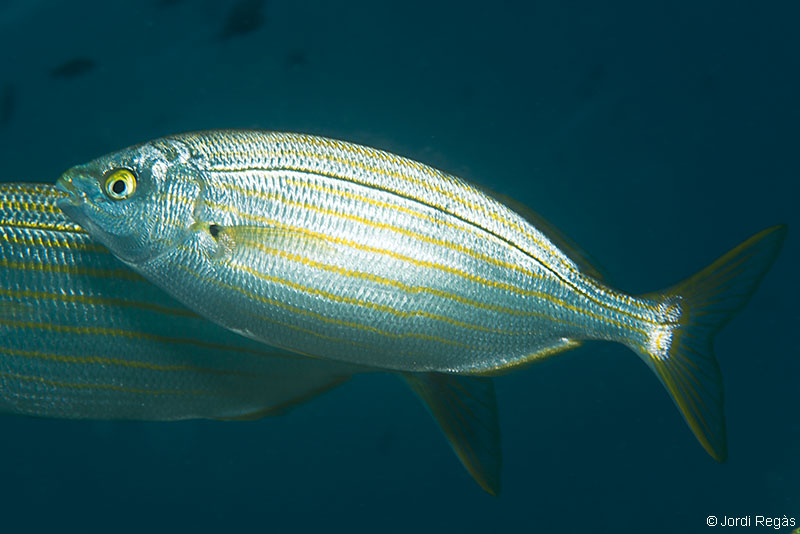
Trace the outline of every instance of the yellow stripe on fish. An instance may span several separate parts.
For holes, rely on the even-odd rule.
[[[104,247],[89,242],[85,243],[64,240],[41,235],[21,237],[5,232],[0,232],[0,240],[17,245],[52,248],[66,248],[71,250],[75,250],[105,254],[109,254],[108,250]],[[60,228],[55,228],[51,225],[41,225],[32,229],[31,225],[25,227],[29,229],[52,230],[63,230]]]
[[[454,340],[412,332],[397,334],[387,331],[381,330],[366,324],[327,317],[321,314],[295,307],[276,300],[263,297],[239,287],[228,285],[212,278],[200,277],[197,272],[189,269],[183,269],[187,274],[197,277],[205,283],[215,284],[227,290],[240,292],[248,298],[278,307],[298,315],[311,317],[322,322],[366,331],[390,338],[407,337],[427,340],[468,349],[474,348]],[[344,302],[344,298],[329,294],[325,296],[319,291],[296,284],[286,280],[271,280],[278,283],[299,289],[310,295],[323,296],[330,299]],[[325,336],[325,339],[351,345],[357,345],[345,339]],[[347,303],[374,309],[374,305],[368,305],[363,302],[353,299]],[[249,268],[242,266],[233,266],[244,272],[250,272]],[[262,315],[261,320],[277,323],[278,322],[268,317]]]
[[[518,271],[525,276],[542,278],[544,275],[516,264],[499,260],[458,244],[437,239],[427,235],[389,224],[350,214],[326,210],[310,204],[293,201],[281,195],[250,191],[242,187],[227,183],[221,183],[220,187],[268,200],[272,200],[338,217],[378,228],[386,229],[467,254],[491,264]],[[477,232],[476,228],[434,218],[426,214],[404,207],[392,206],[388,203],[372,200],[365,196],[340,191],[334,188],[327,188],[305,181],[286,179],[286,183],[301,188],[306,187],[323,191],[327,194],[358,200],[373,205],[409,214],[415,217],[463,231],[485,239],[487,234],[508,242],[508,239],[482,227],[476,227],[486,233]],[[593,295],[582,291],[581,286],[562,276],[556,271],[549,272],[593,302],[633,318],[654,324],[653,313],[658,310],[648,303],[631,299],[624,295],[616,295],[632,309],[626,309],[611,302],[602,302]],[[230,169],[221,169],[215,168],[213,172],[237,173],[287,171],[300,172],[337,179],[345,179],[342,175],[324,173],[312,167],[304,168],[293,166],[286,166],[279,168],[261,168],[257,167]],[[542,247],[565,268],[578,277],[583,277],[572,263],[555,254],[553,246],[530,233],[526,233],[537,245]],[[407,197],[413,200],[453,215],[441,206],[427,203],[422,199],[414,197]],[[540,261],[538,257],[518,246],[518,249],[533,259]],[[289,156],[300,156],[311,157],[311,153],[290,153]],[[362,182],[347,180],[357,184]]]
[[[238,346],[229,346],[222,344],[201,341],[193,338],[177,337],[154,334],[133,330],[106,327],[88,326],[78,326],[32,321],[22,321],[0,318],[0,325],[8,328],[54,332],[61,334],[72,334],[92,336],[102,336],[114,338],[123,338],[150,341],[172,345],[188,345],[194,347],[221,351],[244,352],[269,358],[272,354],[263,350]]]
[[[237,370],[222,370],[192,365],[156,364],[143,361],[129,360],[121,358],[94,356],[77,356],[49,353],[38,351],[28,351],[18,350],[11,347],[0,346],[0,352],[8,356],[14,356],[51,362],[84,365],[97,365],[138,369],[143,369],[162,372],[176,372],[189,371],[194,373],[218,375],[243,376],[250,376],[252,374]]]
[[[25,375],[0,371],[0,379],[12,379],[18,381],[34,382],[55,388],[64,389],[95,390],[128,393],[139,395],[161,396],[168,395],[217,396],[212,392],[203,390],[153,389],[129,387],[116,384],[71,382],[50,379],[36,375]]]
[[[614,319],[597,314],[570,304],[562,299],[555,298],[543,292],[527,290],[508,284],[492,281],[439,263],[421,261],[414,258],[398,254],[390,250],[363,245],[351,240],[330,237],[317,232],[311,232],[303,228],[287,225],[279,221],[241,212],[229,206],[209,202],[210,206],[222,211],[234,212],[242,218],[264,224],[271,228],[279,228],[305,234],[317,239],[360,250],[388,256],[411,264],[415,266],[440,270],[486,286],[504,290],[523,296],[543,299],[581,315],[641,334],[646,335],[646,331]],[[251,268],[248,272],[265,280],[287,281],[276,277],[269,278],[259,274]],[[248,242],[248,246],[252,246],[271,254],[273,249],[269,249],[258,243]],[[660,324],[657,322],[626,313],[628,317],[652,324]],[[305,265],[310,265],[315,262],[309,258],[300,257],[299,262]],[[524,275],[543,277],[527,270],[519,269]],[[557,318],[550,319],[566,325],[575,324]],[[528,316],[548,317],[540,313],[530,312]],[[502,267],[509,268],[508,264],[489,261]],[[387,285],[400,286],[399,282],[392,280]],[[343,269],[338,269],[338,273],[348,276]],[[496,309],[506,311],[510,308],[494,307]],[[435,240],[423,239],[436,245]],[[382,278],[375,275],[372,280],[379,280]],[[455,247],[447,247],[457,251]],[[234,268],[242,269],[241,265]],[[306,287],[307,292],[312,290]]]
[[[260,155],[261,161],[277,154],[286,159],[282,166],[261,167],[231,166],[211,166],[212,171],[234,173],[252,171],[292,170],[336,178],[371,187],[379,186],[389,192],[398,194],[460,218],[461,214],[443,202],[410,192],[407,188],[393,188],[372,180],[360,180],[347,172],[335,173],[327,170],[335,167],[355,168],[375,176],[397,180],[420,187],[424,190],[440,194],[448,200],[468,210],[476,211],[492,219],[506,229],[520,234],[535,245],[532,249],[523,242],[518,243],[504,232],[495,233],[492,229],[477,224],[480,228],[519,247],[533,257],[539,259],[538,250],[544,250],[549,258],[554,259],[570,273],[577,276],[581,275],[573,263],[538,232],[534,231],[526,221],[464,181],[413,161],[389,153],[338,141],[306,135],[273,133],[277,140],[275,144],[278,148],[272,153],[269,146],[263,146],[264,151]],[[254,151],[241,152],[233,148],[228,155],[230,160],[251,161]],[[292,142],[317,148],[317,151],[286,149]],[[357,158],[381,161],[390,168],[364,163]],[[447,188],[437,185],[440,179],[453,188]],[[324,152],[332,149],[346,156]],[[622,299],[632,303],[636,302],[621,295]],[[308,161],[305,166],[297,162]],[[476,197],[479,201],[469,201]],[[466,219],[474,224],[474,219]],[[570,283],[566,277],[563,282]]]
[[[95,306],[119,307],[123,308],[128,307],[154,311],[163,314],[190,317],[199,317],[195,313],[183,308],[165,306],[150,302],[136,301],[127,299],[82,295],[68,294],[28,290],[9,290],[0,288],[0,296],[16,300],[27,299],[38,301],[44,301],[48,300],[68,303],[77,303]]]
[[[544,314],[534,311],[517,310],[498,306],[492,307],[478,301],[473,301],[428,287],[420,286],[409,286],[392,279],[383,278],[367,273],[356,271],[348,271],[338,266],[321,263],[299,255],[287,253],[279,249],[270,248],[260,243],[249,242],[248,244],[266,254],[280,256],[295,262],[308,266],[312,266],[323,271],[333,271],[347,277],[367,280],[402,290],[410,294],[423,293],[430,293],[453,301],[488,310],[505,313],[510,315],[533,316],[543,318],[548,318]],[[498,329],[494,329],[464,322],[439,314],[434,314],[419,310],[404,312],[387,306],[322,291],[284,279],[259,272],[245,265],[231,264],[232,267],[264,280],[280,283],[312,295],[319,295],[334,301],[344,302],[373,309],[406,318],[419,316],[442,321],[458,326],[506,335],[518,335],[520,332]],[[544,298],[548,296],[538,293],[532,293],[529,295]],[[562,301],[555,304],[567,304]]]
[[[91,267],[78,267],[70,265],[51,265],[32,262],[19,261],[0,259],[0,268],[4,268],[9,269],[69,274],[79,276],[89,276],[103,278],[115,278],[135,281],[142,280],[142,277],[133,272],[123,268],[102,269]]]

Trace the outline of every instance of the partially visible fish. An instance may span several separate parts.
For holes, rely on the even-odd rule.
[[[659,377],[701,444],[717,461],[726,459],[722,377],[711,348],[714,335],[748,301],[782,245],[787,228],[778,225],[758,233],[691,278],[661,292],[635,296],[612,289],[599,280],[592,268],[538,227],[482,191],[460,179],[399,156],[353,144],[307,135],[253,131],[211,131],[171,136],[125,149],[66,171],[57,185],[70,196],[59,203],[65,213],[126,263],[202,315],[230,329],[272,345],[313,356],[406,371],[432,371],[480,375],[502,373],[580,345],[585,340],[612,340],[632,348]]]
[[[122,264],[59,211],[54,202],[65,195],[51,186],[28,184],[0,185],[0,412],[25,415],[78,419],[176,420],[197,418],[250,419],[276,414],[345,382],[353,373],[373,372],[368,368],[302,357],[270,348],[227,331],[189,311]],[[440,375],[408,373],[405,378],[431,410],[467,468],[488,492],[498,493],[500,485],[500,446],[494,390],[490,381]]]

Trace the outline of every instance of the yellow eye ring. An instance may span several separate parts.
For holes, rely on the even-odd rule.
[[[106,172],[104,189],[107,196],[115,200],[123,200],[128,198],[135,192],[137,183],[137,177],[135,173],[129,169],[125,168],[117,168]]]

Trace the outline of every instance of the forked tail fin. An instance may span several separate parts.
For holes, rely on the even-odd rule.
[[[727,454],[725,423],[723,409],[723,388],[720,370],[712,349],[714,335],[747,303],[780,250],[787,231],[786,226],[780,225],[763,230],[742,243],[690,278],[664,291],[645,296],[663,303],[667,318],[661,327],[654,328],[649,343],[638,348],[666,388],[699,441],[710,455],[720,462],[725,461]]]

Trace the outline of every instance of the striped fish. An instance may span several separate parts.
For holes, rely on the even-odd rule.
[[[225,330],[192,313],[117,260],[59,211],[54,203],[65,195],[51,186],[28,184],[0,185],[0,413],[75,419],[166,421],[197,418],[249,419],[278,414],[347,380],[354,373],[370,372],[370,369],[278,351]],[[499,434],[493,385],[490,380],[429,374],[405,374],[405,378],[431,410],[467,468],[487,491],[497,493],[500,485]]]
[[[240,334],[298,353],[397,370],[477,374],[498,374],[577,346],[586,339],[621,342],[635,351],[658,375],[704,448],[719,461],[726,457],[721,376],[711,349],[712,336],[747,301],[779,250],[786,230],[779,225],[755,235],[696,275],[664,291],[642,296],[629,295],[604,285],[577,256],[535,224],[467,182],[414,161],[366,147],[308,135],[252,131],[211,131],[171,136],[120,151],[66,171],[57,184],[70,195],[59,206],[120,259],[202,315]]]

